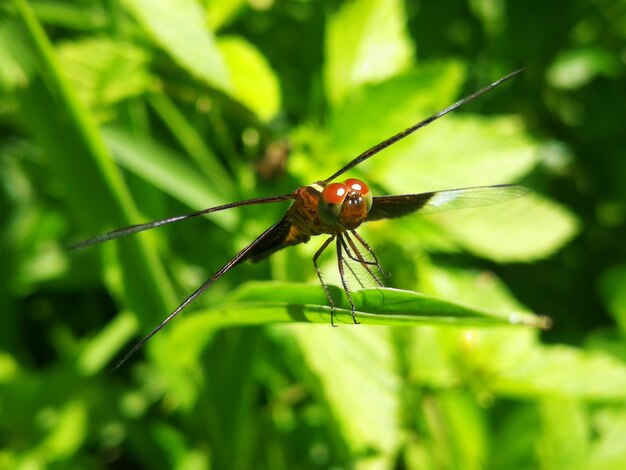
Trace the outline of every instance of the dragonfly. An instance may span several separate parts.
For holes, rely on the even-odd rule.
[[[356,230],[362,223],[401,217],[417,212],[425,214],[445,210],[486,206],[518,198],[529,192],[523,186],[507,184],[472,187],[412,194],[373,196],[367,183],[355,178],[349,178],[342,182],[334,181],[340,176],[395,143],[493,89],[524,71],[520,69],[509,74],[385,140],[365,151],[328,177],[287,194],[243,200],[154,221],[120,228],[70,246],[70,250],[83,248],[176,222],[237,207],[292,201],[282,219],[272,225],[238,253],[193,292],[148,334],[131,348],[112,370],[117,369],[130,359],[142,346],[176,317],[199,296],[231,269],[245,261],[257,262],[286,247],[308,242],[312,236],[324,235],[328,236],[313,256],[313,264],[329,304],[331,325],[335,326],[334,321],[335,304],[322,274],[318,261],[323,252],[334,242],[336,252],[338,270],[343,289],[350,305],[353,323],[357,324],[356,308],[346,278],[345,266],[354,274],[348,259],[362,267],[382,288],[383,284],[377,274],[386,275],[373,250]]]

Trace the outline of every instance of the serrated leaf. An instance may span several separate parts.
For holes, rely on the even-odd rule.
[[[205,25],[205,13],[196,0],[180,0],[173,2],[166,0],[124,0],[124,4],[137,20],[159,45],[172,56],[175,61],[192,75],[201,79],[211,86],[226,92],[232,88],[226,64],[217,46],[215,36]]]
[[[266,59],[252,44],[240,37],[232,36],[228,37],[219,37],[218,46],[224,57],[232,80],[231,95],[252,110],[262,119],[267,120],[273,117],[278,111],[280,107],[280,89],[277,78]]]
[[[412,60],[413,47],[406,29],[406,18],[402,2],[398,0],[355,0],[344,3],[328,23],[325,44],[326,57],[324,71],[324,80],[328,97],[333,104],[339,103],[351,92],[365,83],[379,81],[394,75],[408,66]]]
[[[453,211],[441,215],[447,229],[459,243],[477,255],[501,262],[528,261],[549,256],[571,239],[578,231],[579,221],[566,209],[535,194],[530,193],[521,198],[501,204],[482,208]]]

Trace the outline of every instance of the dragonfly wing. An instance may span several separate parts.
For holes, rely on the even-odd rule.
[[[515,185],[495,185],[491,186],[475,187],[414,194],[373,197],[373,204],[366,221],[370,221],[401,217],[418,211],[423,214],[428,214],[447,210],[487,206],[518,198],[527,193],[528,189]]]
[[[286,194],[284,195],[264,197],[235,202],[173,217],[166,218],[146,223],[119,228],[93,238],[79,242],[68,247],[68,250],[72,250],[84,248],[95,245],[154,228],[195,217],[238,207],[250,205],[271,203],[294,199],[294,194]]]
[[[275,230],[282,222],[282,221],[277,224],[273,225],[255,239],[254,241],[244,248],[208,279],[190,295],[158,325],[147,335],[136,344],[115,366],[112,370],[116,370],[128,360],[132,356],[150,339],[185,309],[192,302],[221,277],[241,262],[249,258],[250,253],[254,251],[257,246],[262,245],[271,237]]]
[[[298,231],[291,221],[288,214],[274,226],[260,242],[253,247],[239,263],[249,259],[255,262],[261,261],[277,251],[287,247],[307,242],[311,237],[303,235]]]

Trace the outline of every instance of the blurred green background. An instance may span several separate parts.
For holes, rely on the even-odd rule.
[[[503,1],[299,0],[73,0],[11,0],[0,5],[0,313],[0,468],[477,468],[626,469],[626,192],[625,115],[626,1]],[[383,310],[363,317],[365,325],[330,327],[326,302],[310,259],[323,240],[282,251],[263,263],[241,265],[225,276],[121,369],[107,373],[116,360],[227,260],[285,213],[285,204],[237,209],[76,252],[66,252],[68,245],[111,229],[247,198],[286,193],[329,175],[366,148],[521,66],[526,72],[356,168],[350,175],[365,179],[381,195],[516,182],[531,188],[531,195],[501,205],[370,224],[361,230],[390,274],[387,285],[433,296],[425,306],[408,308],[396,327],[379,299],[393,291],[354,293],[357,303]],[[551,316],[554,326],[548,331],[481,320],[522,318],[530,312]],[[468,322],[440,315],[445,301],[473,309]],[[336,261],[330,252],[321,259],[328,282],[337,285]]]

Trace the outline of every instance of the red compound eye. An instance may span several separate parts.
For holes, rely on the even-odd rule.
[[[349,187],[353,191],[358,192],[362,196],[368,212],[372,208],[373,198],[371,194],[368,186],[362,181],[354,178],[350,178],[345,181],[345,185]]]
[[[345,181],[345,185],[346,185],[351,189],[360,193],[364,196],[368,193],[369,193],[369,189],[367,185],[362,181],[354,178],[350,178]]]
[[[332,205],[341,205],[349,191],[349,187],[345,184],[341,183],[331,183],[323,189],[322,194],[322,199],[325,204]]]

